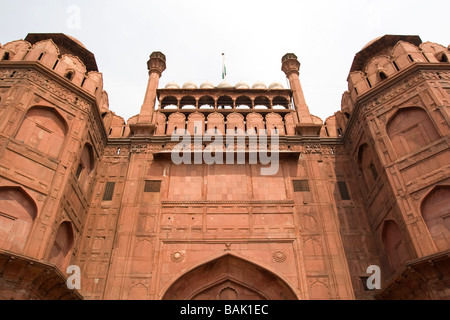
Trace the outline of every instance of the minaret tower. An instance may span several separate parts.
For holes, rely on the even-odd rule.
[[[286,75],[289,81],[292,92],[293,90],[293,95],[295,106],[297,113],[299,123],[297,123],[296,128],[297,132],[304,136],[316,136],[320,134],[321,124],[314,124],[313,119],[309,111],[309,109],[306,103],[302,88],[299,77],[300,62],[298,60],[296,55],[292,53],[287,53],[282,59],[282,70]]]
[[[162,74],[166,68],[166,58],[164,54],[160,52],[153,52],[150,56],[148,63],[149,77],[148,84],[143,104],[141,108],[137,123],[138,124],[130,125],[133,135],[146,135],[154,133],[155,125],[153,121],[153,116],[155,105],[159,80]]]

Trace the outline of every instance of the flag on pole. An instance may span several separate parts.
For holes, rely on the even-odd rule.
[[[222,79],[225,79],[226,77],[226,70],[225,59],[225,55],[226,54],[222,53],[223,58],[223,62],[222,75]]]

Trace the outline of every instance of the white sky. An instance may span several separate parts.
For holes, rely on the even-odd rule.
[[[227,81],[233,85],[242,80],[251,85],[258,80],[267,83],[280,82],[286,87],[286,78],[281,69],[281,58],[286,53],[291,52],[297,55],[302,65],[300,77],[310,111],[324,120],[340,109],[341,96],[347,88],[347,76],[355,54],[372,39],[385,34],[400,34],[419,35],[423,41],[431,41],[447,46],[450,42],[450,0],[409,1],[391,0],[320,0],[312,1],[290,0],[188,0],[129,1],[63,0],[16,0],[4,1],[0,7],[0,44],[25,38],[28,33],[65,33],[78,39],[95,55],[100,72],[104,74],[104,89],[108,92],[111,110],[126,120],[139,112],[145,93],[148,76],[146,63],[152,51],[161,51],[167,56],[167,68],[160,81],[160,89],[169,81],[175,81],[181,85],[187,81],[194,81],[198,85],[207,80],[217,85],[221,82],[222,52],[226,53]]]

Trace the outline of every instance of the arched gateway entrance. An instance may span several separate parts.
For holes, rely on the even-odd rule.
[[[271,272],[245,260],[232,255],[226,255],[202,265],[186,273],[173,283],[163,296],[163,300],[297,300],[296,295],[286,282]]]

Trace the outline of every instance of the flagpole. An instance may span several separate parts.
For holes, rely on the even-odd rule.
[[[223,60],[222,75],[222,79],[225,80],[226,76],[226,70],[225,59],[225,55],[226,54],[222,53]]]

